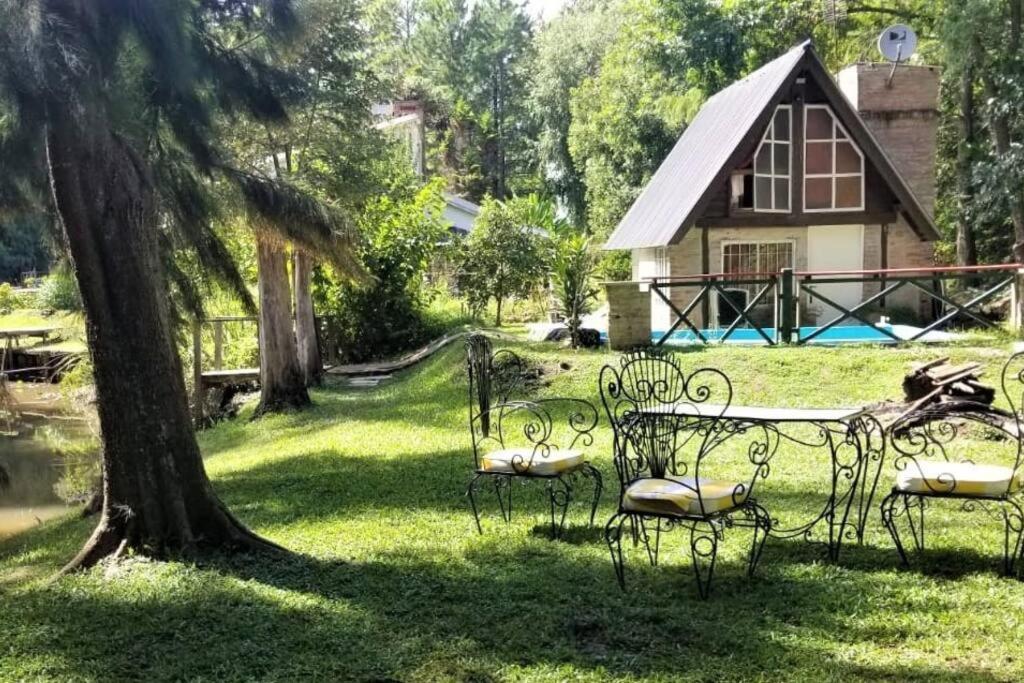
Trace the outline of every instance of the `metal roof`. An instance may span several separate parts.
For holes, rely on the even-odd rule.
[[[714,95],[703,106],[604,245],[604,249],[624,249],[663,246],[670,244],[698,218],[716,178],[730,170],[728,166],[738,148],[756,125],[764,126],[786,83],[805,67],[813,78],[818,81],[836,113],[848,128],[851,135],[893,191],[911,226],[922,240],[938,240],[938,233],[932,220],[850,103],[843,96],[812,48],[810,41],[805,41],[771,62]]]
[[[604,249],[618,249],[663,246],[669,244],[728,160],[804,56],[811,41],[806,41],[712,96],[702,107],[605,244]]]

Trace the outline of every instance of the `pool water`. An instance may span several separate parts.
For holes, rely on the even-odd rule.
[[[876,327],[862,326],[838,326],[830,328],[809,342],[811,344],[882,343],[891,344],[897,342]],[[767,344],[765,340],[754,328],[737,328],[723,343],[750,344]],[[685,344],[700,343],[695,334],[689,330],[676,330],[666,342],[668,344]],[[912,337],[920,329],[901,326],[884,325],[886,329],[904,339]],[[702,334],[711,342],[719,342],[727,330],[725,328],[701,330]],[[800,327],[799,332],[799,339],[806,338],[820,328],[814,327]],[[761,328],[765,335],[775,342],[776,332],[775,328]],[[661,331],[652,331],[652,341],[658,341],[665,333]],[[793,342],[798,338],[794,335]]]

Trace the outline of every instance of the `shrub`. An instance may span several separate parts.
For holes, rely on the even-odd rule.
[[[581,317],[592,310],[592,306],[597,297],[597,291],[593,285],[593,276],[597,263],[597,259],[592,249],[590,240],[582,235],[570,235],[560,239],[556,246],[552,270],[555,296],[565,317],[570,336],[571,346],[577,349],[580,345],[580,335]]]
[[[458,289],[466,298],[471,310],[480,313],[493,298],[496,306],[496,324],[501,327],[503,303],[510,297],[526,297],[542,283],[548,272],[550,258],[549,227],[553,222],[553,215],[540,216],[537,200],[531,196],[503,201],[486,199],[473,231],[462,246],[457,281]]]
[[[9,313],[16,308],[18,308],[18,298],[14,292],[12,286],[8,283],[0,283],[0,315]]]
[[[359,225],[364,238],[360,251],[361,260],[374,279],[370,285],[356,286],[335,276],[329,267],[319,268],[314,279],[314,294],[322,323],[327,357],[350,362],[359,362],[394,355],[426,341],[434,331],[424,321],[424,310],[432,294],[424,285],[425,275],[449,234],[442,217],[444,202],[439,182],[433,182],[418,190],[407,191],[397,190],[370,201],[359,218]]]
[[[72,311],[79,312],[83,310],[81,298],[75,278],[69,269],[61,268],[44,278],[38,294],[38,304],[40,308],[50,311]]]

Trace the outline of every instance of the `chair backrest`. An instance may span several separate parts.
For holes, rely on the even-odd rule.
[[[969,401],[961,402],[955,415],[935,405],[928,406],[903,416],[888,428],[889,440],[895,453],[893,461],[897,470],[919,475],[928,488],[938,494],[956,494],[959,486],[955,473],[926,468],[921,462],[934,461],[972,463],[971,452],[963,441],[973,435],[985,444],[984,451],[1001,465],[1011,467],[1012,473],[1000,495],[1011,494],[1021,477],[1024,466],[1024,414],[1024,351],[1011,355],[1001,371],[1000,388],[1009,407],[1008,411],[981,403],[973,407]],[[995,445],[996,440],[1008,444],[1003,449]]]
[[[686,375],[674,357],[635,353],[622,357],[618,368],[611,364],[602,369],[600,379],[602,401],[615,433],[614,460],[621,487],[620,497],[630,484],[639,479],[673,477],[695,493],[703,510],[705,501],[702,474],[707,458],[730,438],[741,433],[749,435],[758,428],[738,425],[724,418],[733,397],[732,385],[725,374],[715,369],[703,368]],[[777,438],[763,430],[763,444],[750,447],[746,454],[755,469],[750,481],[737,484],[733,493],[737,501],[749,493],[755,481],[767,474],[767,462],[777,446]]]
[[[512,351],[504,349],[494,352],[489,338],[482,334],[472,334],[467,338],[465,345],[467,356],[467,373],[469,382],[470,416],[471,421],[479,418],[483,435],[488,436],[490,429],[489,411],[492,405],[507,402],[522,388],[524,376],[525,365],[521,358]]]

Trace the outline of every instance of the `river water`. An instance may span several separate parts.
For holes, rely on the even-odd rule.
[[[0,490],[0,538],[5,538],[21,532],[68,511],[70,507],[58,497],[54,487],[62,477],[64,462],[53,444],[62,441],[79,440],[89,435],[89,425],[82,415],[63,399],[53,384],[9,383],[7,387],[15,409],[13,417],[3,409],[5,404],[0,404],[0,466],[7,474],[9,485]]]

